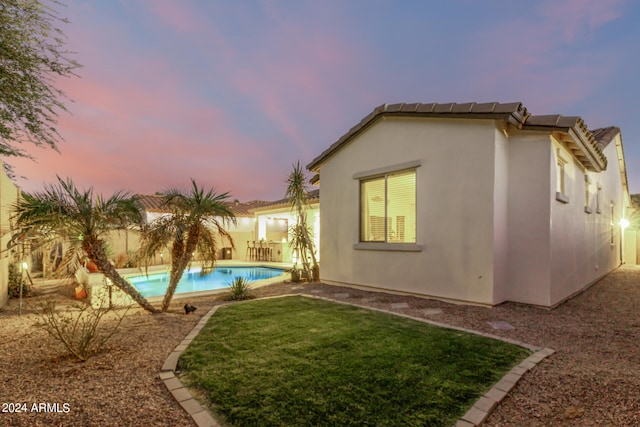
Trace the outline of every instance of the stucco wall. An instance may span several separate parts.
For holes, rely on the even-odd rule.
[[[551,285],[550,304],[554,305],[588,285],[621,264],[621,235],[620,220],[627,207],[621,181],[615,144],[613,140],[604,150],[608,163],[607,169],[601,173],[588,172],[554,140],[550,167],[551,173],[550,194],[555,194],[556,164],[557,149],[567,158],[571,159],[566,168],[568,204],[551,199],[550,239],[551,245]],[[585,172],[590,181],[590,213],[585,212]],[[597,208],[597,187],[601,186],[600,203],[600,213]],[[612,201],[614,213],[611,217],[611,207]],[[610,242],[613,231],[613,243]]]
[[[321,165],[322,210],[321,225],[323,267],[320,276],[326,282],[372,287],[486,304],[497,304],[507,300],[545,306],[553,306],[586,287],[619,265],[624,243],[619,223],[629,201],[621,179],[618,157],[619,136],[603,151],[608,159],[608,168],[601,172],[588,172],[565,146],[545,132],[516,130],[500,122],[463,120],[385,117],[357,136]],[[359,180],[367,171],[417,162],[417,251],[368,250],[375,244],[359,245]],[[558,155],[565,160],[565,194],[568,200],[556,200]],[[585,173],[589,179],[591,213],[585,211]]]
[[[489,304],[493,303],[494,260],[493,255],[494,221],[504,215],[504,203],[500,214],[494,219],[494,172],[496,131],[494,122],[485,121],[400,118],[385,118],[358,136],[322,165],[320,173],[322,194],[321,236],[322,280],[331,283],[343,283]],[[413,252],[362,250],[353,247],[359,240],[359,181],[352,176],[356,173],[419,160],[422,164],[417,169],[417,244],[422,246],[422,251]],[[503,199],[505,189],[501,187],[499,198]],[[504,169],[503,154],[499,157]]]
[[[508,261],[509,247],[508,219],[509,185],[509,157],[510,147],[507,137],[500,128],[496,128],[494,138],[495,149],[494,154],[494,201],[493,212],[494,216],[493,223],[493,245],[494,262],[493,267],[494,271],[493,302],[495,304],[506,300],[509,285],[508,280],[508,273],[509,265]]]
[[[12,210],[12,206],[16,204],[19,196],[19,190],[6,175],[3,170],[1,160],[0,162],[0,307],[7,303],[8,295],[8,278],[9,252],[5,250],[11,237],[10,230],[10,217]]]
[[[509,141],[508,218],[508,266],[506,300],[546,306],[549,302],[550,272],[549,265],[550,255],[549,226],[550,202],[551,198],[549,168],[551,154],[549,138],[538,134],[517,133],[511,136]]]
[[[255,219],[247,217],[237,217],[235,225],[231,223],[222,226],[231,234],[235,247],[232,253],[232,259],[244,260],[247,245],[247,241],[252,240],[255,233]],[[112,254],[114,258],[121,254],[131,251],[135,252],[139,249],[140,239],[139,232],[131,230],[126,232],[122,231],[114,232],[109,236],[109,244],[113,250]],[[162,258],[158,252],[151,265],[171,264],[171,251],[170,247],[161,252]],[[217,244],[219,249],[218,254],[218,259],[222,259],[222,249],[230,246],[228,239],[222,240],[218,237]],[[165,214],[151,212],[147,214],[147,221],[152,221]]]

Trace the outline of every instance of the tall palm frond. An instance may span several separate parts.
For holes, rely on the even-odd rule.
[[[140,225],[142,221],[142,214],[135,197],[126,192],[117,192],[107,199],[99,195],[94,197],[93,188],[80,191],[69,177],[65,180],[57,176],[58,181],[57,185],[46,185],[43,191],[32,193],[24,193],[22,199],[14,207],[13,219],[17,226],[18,233],[29,233],[41,235],[44,242],[60,239],[65,242],[70,255],[61,265],[68,266],[78,262],[78,257],[83,254],[93,261],[101,272],[145,309],[152,312],[156,311],[140,293],[120,276],[108,260],[105,248],[105,236],[110,231],[124,229],[132,225]]]
[[[140,251],[141,260],[146,267],[156,254],[166,248],[170,248],[172,256],[171,272],[167,289],[162,305],[162,310],[167,310],[175,292],[177,285],[196,252],[203,258],[201,274],[206,274],[213,270],[217,259],[218,243],[218,237],[222,240],[227,240],[231,246],[235,248],[232,236],[224,229],[232,224],[236,224],[235,214],[225,202],[229,196],[228,192],[218,194],[212,189],[206,191],[191,178],[191,188],[187,190],[172,188],[168,189],[162,193],[165,198],[165,206],[171,211],[171,215],[164,216],[150,223],[148,227],[144,228]]]

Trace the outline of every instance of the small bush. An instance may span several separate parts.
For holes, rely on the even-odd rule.
[[[10,298],[20,298],[20,289],[22,285],[22,297],[30,295],[31,290],[26,281],[23,279],[22,274],[19,268],[16,264],[9,264],[8,269],[8,294]]]
[[[89,304],[74,303],[68,310],[58,311],[53,301],[48,301],[41,305],[40,321],[35,325],[46,330],[51,337],[63,344],[67,351],[81,361],[85,361],[100,350],[117,331],[127,312],[120,315],[110,308],[95,309]],[[107,327],[99,323],[111,311],[117,318],[115,324]]]
[[[229,289],[229,293],[225,295],[225,300],[231,300],[238,301],[250,299],[255,297],[250,293],[251,289],[248,282],[246,278],[242,277],[235,277],[235,279],[228,284]]]
[[[121,253],[117,255],[114,261],[115,266],[117,269],[126,268],[131,268],[135,267],[135,255],[131,252],[124,254],[126,253]]]

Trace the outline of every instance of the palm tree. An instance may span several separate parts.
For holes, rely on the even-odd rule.
[[[108,198],[104,198],[100,195],[94,196],[92,188],[82,191],[78,190],[70,178],[65,181],[58,176],[58,185],[47,185],[43,191],[31,194],[23,192],[22,199],[14,207],[14,217],[18,230],[18,236],[35,235],[41,236],[43,244],[59,239],[67,244],[68,251],[58,269],[71,268],[75,271],[84,257],[88,257],[104,275],[142,307],[153,313],[158,312],[132,285],[122,278],[108,259],[105,249],[105,238],[111,231],[125,229],[132,225],[142,225],[142,213],[135,197],[120,191]]]
[[[170,304],[179,281],[197,251],[203,259],[201,274],[206,275],[214,269],[217,257],[218,243],[217,238],[227,239],[232,247],[235,245],[231,236],[224,228],[230,224],[236,224],[235,216],[225,201],[230,193],[217,194],[211,189],[206,192],[196,184],[195,180],[191,179],[192,187],[188,191],[172,188],[160,194],[165,197],[165,205],[171,209],[172,213],[154,220],[143,231],[139,252],[139,256],[144,265],[148,265],[153,257],[165,247],[171,247],[172,260],[169,284],[162,303],[162,310],[166,311]]]
[[[307,225],[306,210],[308,206],[308,196],[309,192],[306,177],[298,161],[293,166],[293,170],[287,178],[287,188],[285,196],[289,201],[292,211],[297,212],[296,223],[290,230],[291,244],[301,261],[308,278],[312,278],[315,281],[319,280],[318,265],[316,257],[314,244]],[[313,265],[309,266],[308,258],[310,255]]]

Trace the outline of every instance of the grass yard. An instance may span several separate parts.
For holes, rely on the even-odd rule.
[[[305,297],[284,297],[229,305],[218,310],[183,354],[178,366],[182,371],[181,380],[201,397],[220,421],[233,426],[307,426],[311,425],[450,426],[485,392],[509,370],[531,353],[526,349],[510,344],[382,313]]]

